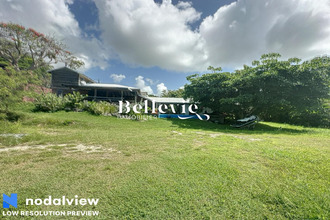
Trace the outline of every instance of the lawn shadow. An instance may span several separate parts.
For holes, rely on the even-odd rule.
[[[279,126],[266,124],[263,122],[256,124],[254,129],[242,128],[234,128],[232,127],[228,124],[218,124],[206,121],[204,121],[193,119],[184,120],[176,119],[166,119],[171,121],[174,127],[175,126],[176,126],[180,128],[189,129],[195,129],[207,131],[221,132],[225,133],[229,133],[254,134],[261,134],[265,133],[276,134],[291,134],[293,135],[307,133],[311,133],[312,131],[308,129],[302,128],[297,127],[297,129],[291,128],[286,128],[281,126],[281,124],[277,124]],[[285,124],[282,125],[285,126]]]

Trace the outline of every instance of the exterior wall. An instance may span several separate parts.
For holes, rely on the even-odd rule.
[[[44,94],[51,93],[52,91],[52,89],[40,86],[32,85],[34,84],[30,84],[28,85],[23,89],[26,91],[30,90],[30,89],[39,94]],[[23,102],[32,102],[36,99],[28,96],[24,96],[23,98]]]
[[[52,76],[52,80],[51,80],[53,92],[59,95],[61,94],[65,94],[70,92],[70,89],[66,86],[70,85],[74,86],[78,86],[79,82],[79,74],[75,72],[65,68],[61,69],[55,70],[51,72]]]
[[[51,84],[52,92],[58,95],[64,95],[75,91],[79,92],[84,95],[88,95],[87,100],[105,101],[112,102],[117,102],[120,100],[126,100],[132,102],[136,102],[140,99],[138,96],[137,91],[133,90],[132,92],[129,88],[111,88],[106,86],[102,87],[94,86],[98,84],[95,84],[92,86],[88,86],[88,83],[96,83],[90,79],[86,76],[68,68],[64,67],[62,68],[50,71],[52,75]]]

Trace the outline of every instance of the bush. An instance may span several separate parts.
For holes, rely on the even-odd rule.
[[[51,93],[47,93],[40,96],[35,100],[35,111],[51,112],[55,112],[61,110],[63,110],[65,105],[64,99],[62,96],[58,96],[55,94]]]
[[[91,107],[91,103],[93,103],[93,102],[85,100],[82,100],[84,101],[78,103],[77,105],[77,109],[81,110],[82,111],[89,111],[90,107]]]
[[[87,97],[87,95],[83,95],[78,92],[73,92],[72,94],[68,94],[64,96],[64,108],[68,110],[72,110],[76,111],[76,110],[80,109],[80,104],[83,100],[83,99]]]
[[[24,119],[25,115],[21,113],[10,111],[8,111],[0,110],[0,120],[6,120],[12,122],[17,122],[19,120]]]
[[[23,120],[25,116],[24,114],[15,112],[8,112],[6,113],[7,115],[6,119],[11,122],[17,122],[19,120]]]
[[[45,94],[37,98],[35,102],[35,111],[54,112],[61,110],[76,111],[80,111],[78,110],[90,112],[91,114],[98,115],[112,115],[118,112],[118,106],[104,101],[99,102],[83,100],[86,97],[78,92],[74,92],[73,94],[68,94],[64,97],[55,95],[51,93]]]
[[[94,102],[89,102],[89,107],[88,111],[93,114],[96,115],[110,115],[114,114],[118,112],[118,108],[117,105],[102,101],[103,102],[96,102],[92,101]],[[87,103],[85,103],[85,106],[87,106]]]

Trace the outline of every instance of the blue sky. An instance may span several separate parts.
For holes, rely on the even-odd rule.
[[[177,89],[187,83],[186,76],[195,73],[204,73],[209,65],[216,67],[220,66],[226,71],[232,71],[259,58],[263,53],[276,52],[282,54],[283,59],[294,57],[309,59],[318,55],[330,55],[330,0],[236,0],[194,0],[190,1],[180,0],[55,0],[0,0],[0,21],[17,23],[55,37],[63,41],[74,54],[85,62],[85,67],[79,70],[92,78],[103,83],[115,83],[137,87],[150,93],[158,94],[165,89]],[[64,64],[56,64],[56,68]]]
[[[156,84],[163,82],[167,89],[172,90],[178,89],[187,83],[186,76],[190,75],[197,72],[200,73],[200,71],[194,71],[184,72],[172,71],[157,67],[157,66],[145,68],[136,66],[134,67],[123,63],[119,60],[112,60],[109,65],[111,66],[105,70],[105,71],[97,67],[87,70],[86,74],[96,80],[105,83],[116,83],[113,79],[109,77],[111,74],[124,75],[126,78],[119,83],[130,85],[135,85],[137,76],[144,76],[142,77],[150,79],[154,82],[152,84],[145,82],[152,87],[155,94],[157,90]],[[89,35],[93,35],[100,38],[100,30],[91,30],[90,27],[99,25],[98,18],[98,10],[95,4],[92,0],[76,0],[71,4],[69,6],[70,10],[74,15],[79,24],[80,28]],[[196,1],[192,1],[193,8],[202,13],[200,20],[190,24],[192,30],[198,29],[202,19],[215,13],[218,9],[224,5],[232,3],[234,0],[202,0]],[[171,3],[176,6],[180,1],[176,0]],[[163,0],[157,0],[154,2],[161,4]],[[233,70],[228,68],[228,71]]]

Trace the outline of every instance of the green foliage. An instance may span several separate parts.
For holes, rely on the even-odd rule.
[[[184,96],[183,95],[184,90],[182,89],[176,89],[178,90],[173,90],[163,91],[163,94],[162,92],[161,97],[176,97],[180,98]]]
[[[25,118],[25,115],[21,113],[13,111],[6,111],[0,110],[0,121],[5,121],[16,122],[20,120]]]
[[[118,108],[117,105],[109,103],[109,102],[102,101],[100,102],[89,102],[89,107],[87,111],[95,115],[109,115],[114,114],[118,112]],[[86,106],[86,103],[85,104]]]
[[[93,102],[85,100],[84,100],[80,102],[79,102],[77,106],[77,109],[80,109],[82,111],[89,111]]]
[[[87,97],[87,95],[83,95],[78,92],[73,92],[71,95],[70,93],[64,96],[64,101],[63,99],[64,104],[64,108],[70,110],[75,110],[80,107],[80,103]]]
[[[24,90],[28,83],[28,81],[31,77],[30,73],[27,71],[17,71],[10,67],[5,68],[7,69],[1,69],[0,67],[0,109],[2,109],[6,111],[8,111],[9,107],[13,105],[15,103],[21,101],[24,94]]]
[[[47,94],[40,95],[40,96],[36,98],[35,103],[35,111],[52,112],[57,112],[55,111],[63,110],[65,106],[65,102],[63,97],[62,96],[58,96],[55,94],[51,93],[47,93]]]
[[[43,88],[50,88],[50,74],[47,72],[52,64],[59,62],[67,62],[69,67],[74,68],[80,67],[83,63],[73,56],[70,52],[65,50],[65,46],[54,38],[50,36],[46,36],[30,28],[29,29],[17,24],[0,22],[0,109],[4,109],[6,112],[14,104],[21,102],[23,97],[33,97],[37,93],[43,92]],[[53,97],[45,97],[50,103],[39,107],[45,111],[57,111],[56,102],[57,100]],[[47,102],[46,99],[43,104]]]
[[[44,94],[38,97],[35,102],[35,111],[54,112],[62,110],[71,111],[86,111],[92,114],[97,115],[110,115],[114,114],[118,112],[118,106],[105,101],[99,102],[83,100],[86,96],[82,95],[78,92],[73,92],[73,94],[68,94],[64,96],[58,96],[52,93]]]
[[[42,34],[31,28],[26,28],[20,25],[12,23],[6,23],[0,22],[0,56],[10,63],[18,71],[22,66],[26,69],[34,70],[40,68],[49,66],[51,64],[59,62],[66,62],[70,68],[77,68],[83,65],[84,63],[78,59],[65,49],[65,45],[51,36],[46,36]],[[28,60],[23,60],[27,57],[29,57],[29,62],[25,62]]]
[[[233,73],[216,72],[217,69],[208,68],[215,73],[205,74],[201,76],[195,75],[186,78],[192,83],[185,86],[185,97],[191,97],[195,101],[201,103],[202,106],[209,107],[219,113],[224,113],[227,117],[238,118],[253,114],[256,114],[265,120],[271,121],[303,124],[312,126],[329,124],[329,109],[324,107],[325,100],[329,99],[330,71],[330,57],[317,57],[309,61],[302,62],[296,58],[291,58],[285,61],[279,61],[280,55],[276,53],[262,55],[260,61],[253,61],[251,66],[245,65],[243,69],[237,70]]]

